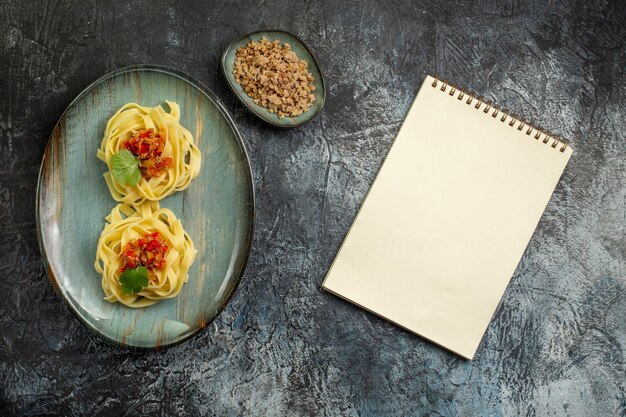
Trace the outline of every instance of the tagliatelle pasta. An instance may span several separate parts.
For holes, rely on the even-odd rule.
[[[102,275],[102,285],[106,300],[112,303],[119,302],[130,307],[145,307],[156,303],[163,299],[172,298],[179,294],[183,285],[188,280],[188,273],[197,252],[190,237],[183,228],[181,223],[170,209],[160,208],[158,202],[147,202],[135,207],[124,204],[117,205],[106,218],[107,223],[102,231],[97,248],[95,266],[96,271]],[[160,266],[150,270],[150,278],[147,285],[137,293],[129,294],[124,291],[120,282],[120,271],[125,268],[123,251],[137,241],[142,242],[146,236],[158,235],[163,246],[167,249]]]
[[[129,103],[120,108],[108,121],[100,147],[97,152],[97,157],[106,163],[109,170],[104,176],[109,189],[114,199],[119,202],[127,204],[140,204],[145,201],[158,201],[175,192],[186,189],[192,180],[198,176],[201,164],[201,154],[191,133],[179,123],[180,117],[180,110],[177,103],[169,101],[165,101],[171,110],[168,114],[161,106],[151,107],[145,107],[135,103]],[[164,140],[157,152],[159,159],[166,160],[167,164],[163,164],[163,168],[159,170],[154,170],[152,175],[146,175],[147,169],[142,170],[142,177],[136,185],[121,184],[111,174],[112,165],[111,160],[121,150],[129,148],[129,141],[143,132],[155,133],[159,140]],[[135,157],[140,150],[135,149]]]

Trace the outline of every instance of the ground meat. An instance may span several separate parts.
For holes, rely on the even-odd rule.
[[[315,100],[313,78],[309,71],[307,62],[301,59],[291,50],[291,46],[287,43],[283,45],[277,40],[271,42],[263,37],[260,41],[247,43],[248,45],[237,50],[233,73],[237,82],[242,86],[244,90],[257,104],[266,108],[272,113],[276,113],[280,117],[293,117],[306,112]]]
[[[152,281],[157,278],[153,271],[159,269],[166,265],[166,258],[169,248],[167,244],[159,232],[156,231],[145,235],[141,238],[129,241],[122,250],[120,254],[121,262],[121,266],[119,270],[120,274],[128,269],[132,269],[142,265],[148,269],[149,280]]]
[[[172,158],[162,156],[165,144],[165,138],[152,129],[141,129],[131,138],[123,143],[122,147],[131,151],[131,153],[139,158],[139,166],[143,177],[146,179],[163,175],[173,162]]]

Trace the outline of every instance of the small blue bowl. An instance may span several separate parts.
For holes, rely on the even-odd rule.
[[[321,110],[325,101],[325,86],[323,76],[318,64],[309,48],[295,35],[279,30],[268,30],[255,32],[247,35],[242,38],[231,43],[225,50],[222,56],[222,69],[225,77],[231,89],[242,103],[254,114],[264,121],[272,125],[286,128],[299,126],[312,120]],[[297,117],[280,117],[255,103],[252,98],[248,96],[240,84],[236,82],[233,72],[237,50],[253,41],[258,41],[264,37],[271,41],[278,40],[282,43],[288,43],[299,58],[305,60],[308,64],[308,69],[313,77],[315,89],[313,93],[316,99],[307,111]]]

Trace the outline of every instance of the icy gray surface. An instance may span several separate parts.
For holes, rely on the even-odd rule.
[[[266,1],[34,1],[0,0],[0,343],[0,416],[172,416],[177,415],[402,416],[406,415],[467,416],[626,416],[626,341],[626,142],[624,138],[626,45],[626,4],[622,1],[430,1],[426,2],[328,1],[324,2]],[[173,66],[202,80],[222,99],[240,127],[251,156],[257,193],[257,231],[249,266],[235,297],[219,318],[189,342],[162,352],[134,353],[112,346],[89,333],[65,308],[48,281],[37,243],[34,206],[37,171],[49,133],[69,102],[92,81],[114,68],[143,62]],[[575,152],[472,362],[466,361],[320,290],[321,281],[426,73],[438,74],[476,91],[572,141]],[[280,28],[300,35],[313,49],[327,78],[327,103],[320,117],[300,128],[286,131],[268,127],[248,113],[230,92],[218,68],[220,52],[232,39],[262,28]]]

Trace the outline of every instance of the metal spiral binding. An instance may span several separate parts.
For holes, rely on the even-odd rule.
[[[566,140],[558,137],[549,132],[545,132],[531,125],[526,121],[509,112],[508,108],[502,110],[489,100],[484,101],[482,96],[476,97],[474,92],[466,92],[464,88],[460,88],[454,84],[448,83],[447,79],[441,81],[438,76],[435,76],[432,85],[433,88],[437,88],[439,83],[441,83],[440,91],[446,92],[450,86],[448,93],[452,97],[458,92],[457,98],[460,102],[466,96],[465,104],[470,105],[476,100],[476,102],[473,107],[480,110],[484,103],[483,113],[488,114],[491,112],[491,116],[495,118],[500,114],[500,122],[504,123],[509,119],[508,125],[512,127],[517,124],[517,130],[525,133],[530,136],[535,131],[534,139],[539,140],[543,134],[542,142],[547,145],[552,139],[551,147],[555,148],[560,144],[559,152],[564,152],[570,143]]]

